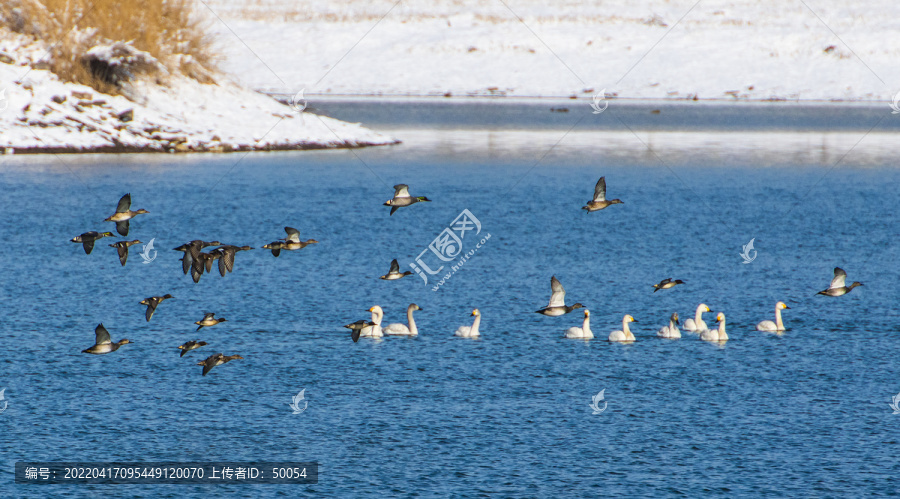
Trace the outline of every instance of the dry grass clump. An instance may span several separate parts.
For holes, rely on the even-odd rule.
[[[169,71],[179,71],[204,83],[212,83],[211,72],[215,64],[215,54],[211,38],[206,35],[205,23],[191,12],[190,0],[149,0],[133,1],[111,0],[3,0],[0,4],[0,24],[14,31],[32,36],[51,45],[50,56],[44,59],[49,63],[49,69],[65,81],[73,81],[91,86],[99,91],[117,93],[121,84],[139,74]],[[113,66],[97,59],[96,53],[112,54],[116,58]],[[96,50],[107,45],[109,50]]]

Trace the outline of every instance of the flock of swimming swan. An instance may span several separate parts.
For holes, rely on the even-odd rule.
[[[418,333],[413,312],[422,309],[414,303],[407,308],[407,324],[395,323],[381,327],[384,315],[383,309],[377,305],[370,308],[371,320],[360,320],[344,326],[352,331],[352,338],[355,343],[361,337],[380,338],[386,336],[416,336]],[[720,311],[716,316],[717,327],[710,328],[703,318],[703,314],[712,311],[706,304],[700,303],[697,308],[694,317],[686,319],[682,326],[684,331],[696,334],[701,340],[713,342],[723,342],[729,339],[726,329],[726,316]],[[584,307],[580,302],[569,306],[565,305],[565,289],[556,277],[551,276],[551,297],[548,306],[535,312],[552,317],[561,316]],[[835,268],[833,279],[828,289],[816,293],[828,296],[841,296],[863,283],[855,282],[849,286],[845,286],[846,274],[841,268]],[[756,331],[778,333],[786,331],[781,310],[790,309],[782,300],[775,303],[775,320],[763,320],[756,325]],[[588,340],[596,338],[590,326],[590,311],[586,308],[583,313],[584,319],[581,327],[571,327],[565,331],[565,338]],[[637,321],[633,316],[626,314],[622,320],[622,328],[611,332],[608,337],[609,342],[634,342],[636,338],[629,328],[629,324]],[[677,339],[682,338],[678,312],[671,314],[668,324],[657,331],[658,338]],[[475,338],[480,336],[479,327],[481,319],[481,312],[476,308],[472,313],[475,318],[471,326],[460,326],[454,333],[458,337]],[[676,282],[666,278],[661,284],[654,285],[655,290],[672,288],[668,284]]]

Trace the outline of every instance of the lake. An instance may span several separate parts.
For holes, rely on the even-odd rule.
[[[857,106],[612,104],[597,116],[586,103],[542,102],[501,106],[355,102],[336,100],[315,105],[319,112],[367,123],[403,141],[399,146],[350,150],[211,155],[58,155],[0,157],[2,296],[0,382],[8,406],[0,415],[3,481],[16,497],[201,497],[224,494],[264,497],[345,496],[874,496],[895,494],[900,461],[896,458],[900,417],[888,405],[900,389],[896,365],[900,356],[897,272],[900,170],[896,166],[898,118],[885,109]],[[227,461],[317,461],[320,479],[316,485],[12,485],[16,461]],[[205,274],[197,285],[182,272],[176,247],[197,238],[257,248],[237,254],[233,274]],[[673,311],[688,319],[700,302],[727,316],[729,342],[709,344],[688,333],[676,341],[655,337]],[[343,325],[366,317],[373,304],[385,308],[385,323],[404,322],[406,306],[417,302],[419,337],[352,340]],[[115,230],[104,220],[128,191],[136,208],[151,212],[133,219],[128,237],[100,239],[90,256],[68,239],[89,230]],[[465,209],[481,225],[457,241],[470,258],[439,286],[451,267],[428,247]],[[547,304],[554,274],[567,289],[567,303],[581,302],[591,311],[592,341],[567,340],[564,331],[583,322],[581,310],[556,318],[533,313]],[[276,257],[260,246],[283,237],[287,225],[320,242]],[[136,244],[123,268],[109,243],[134,238],[153,243],[158,256],[145,265]],[[84,355],[102,321],[113,338],[134,341],[105,356]],[[828,286],[835,266],[865,285],[840,298],[815,295]],[[380,281],[395,257],[405,271],[418,257],[440,273]],[[595,213],[581,210],[602,175],[610,197],[625,201]],[[432,200],[387,214],[394,183]],[[788,330],[779,335],[755,331],[756,322],[772,318],[779,299],[791,306],[783,314]],[[633,345],[606,342],[626,313],[635,316]],[[197,362],[216,352],[244,356],[202,376]],[[482,313],[480,340],[453,337],[458,326],[471,324],[474,307]],[[140,299],[171,292],[148,323]],[[204,312],[213,312],[229,321],[195,332]],[[210,344],[179,358],[179,344],[198,339]],[[652,285],[670,276],[686,283],[654,294]],[[303,389],[307,409],[296,415],[288,404]],[[605,409],[596,415],[589,405],[602,389]],[[740,254],[752,238],[751,262]]]

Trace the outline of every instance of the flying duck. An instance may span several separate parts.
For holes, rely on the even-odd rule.
[[[146,321],[149,322],[153,315],[158,305],[163,301],[167,299],[173,298],[171,294],[166,294],[163,296],[155,296],[146,298],[138,303],[148,306],[145,313]]]
[[[684,284],[684,280],[674,280],[670,278],[667,278],[652,286],[656,289],[654,289],[654,293],[659,290],[664,289],[668,289],[680,284]]]
[[[138,239],[131,241],[121,241],[108,245],[117,249],[119,260],[122,266],[125,266],[128,256],[128,248],[133,245],[143,243]]]
[[[376,325],[375,322],[364,320],[361,319],[349,324],[342,326],[351,330],[351,337],[354,342],[358,342],[361,332],[361,330],[367,327],[374,326]]]
[[[241,251],[252,250],[253,248],[249,246],[242,246],[240,247],[232,245],[225,245],[210,252],[210,254],[215,254],[218,258],[218,266],[220,275],[224,277],[227,272],[233,272],[234,260],[236,252]]]
[[[95,354],[97,355],[109,353],[115,351],[123,345],[132,342],[127,339],[123,339],[115,343],[111,341],[110,334],[101,322],[95,329],[95,344],[89,348],[82,351],[84,353]]]
[[[843,269],[835,267],[834,270],[834,277],[828,289],[816,293],[834,297],[841,296],[849,293],[854,288],[858,286],[862,286],[863,284],[859,282],[854,282],[849,286],[845,285],[847,274]]]
[[[121,197],[118,203],[116,211],[113,215],[104,220],[108,222],[116,222],[116,229],[119,234],[123,236],[127,236],[129,231],[129,220],[139,214],[143,214],[150,213],[144,209],[140,209],[136,211],[130,210],[131,202],[130,192]]]
[[[192,340],[194,341],[189,341],[177,347],[177,348],[181,350],[180,357],[182,357],[191,350],[199,348],[203,346],[207,345],[207,342]]]
[[[206,313],[204,317],[201,321],[197,321],[194,323],[198,325],[197,332],[204,327],[210,327],[218,324],[222,322],[226,322],[228,319],[222,318],[214,319],[215,313]]]
[[[380,279],[385,280],[396,280],[412,274],[412,271],[406,271],[401,273],[399,270],[399,264],[397,259],[392,260],[388,274],[380,276]]]
[[[218,241],[214,241],[208,242],[200,240],[194,240],[173,249],[176,251],[180,251],[186,254],[181,258],[184,275],[188,273],[192,266],[194,259],[198,257],[202,249],[209,246],[218,246],[222,244]]]
[[[551,290],[552,292],[548,306],[535,312],[548,316],[560,316],[579,308],[583,308],[582,303],[576,303],[571,306],[565,306],[565,290],[559,281],[555,276],[552,276],[551,281]]]
[[[613,204],[623,204],[623,202],[619,199],[606,200],[606,184],[605,177],[601,177],[596,184],[593,199],[581,208],[588,211],[587,213],[601,210]]]
[[[412,197],[408,191],[409,186],[406,184],[398,184],[394,186],[395,191],[393,198],[384,203],[385,206],[391,206],[390,216],[397,210],[402,207],[406,207],[419,202],[430,202],[431,200],[424,196]]]
[[[203,365],[203,370],[202,375],[205,376],[215,367],[237,359],[243,359],[243,357],[239,355],[232,355],[226,356],[222,353],[218,353],[208,357],[204,360],[197,363],[197,365]]]
[[[92,251],[96,240],[106,237],[114,237],[113,232],[103,232],[89,231],[73,238],[69,241],[76,243],[81,243],[86,254],[90,254]]]

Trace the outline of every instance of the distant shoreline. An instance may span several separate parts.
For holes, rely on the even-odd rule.
[[[156,147],[146,146],[142,147],[121,145],[115,146],[102,146],[86,148],[81,148],[64,146],[46,147],[6,148],[12,152],[5,152],[8,155],[68,154],[77,154],[81,153],[88,154],[120,154],[145,153],[166,154],[207,153],[219,154],[243,152],[265,152],[282,151],[359,149],[367,147],[395,145],[402,143],[399,139],[392,143],[358,143],[354,145],[296,144],[274,145],[270,144],[258,147],[242,146],[236,148],[223,146],[220,150],[205,149],[199,150],[190,149],[186,150],[162,149]],[[4,151],[0,151],[0,155],[4,154]]]

